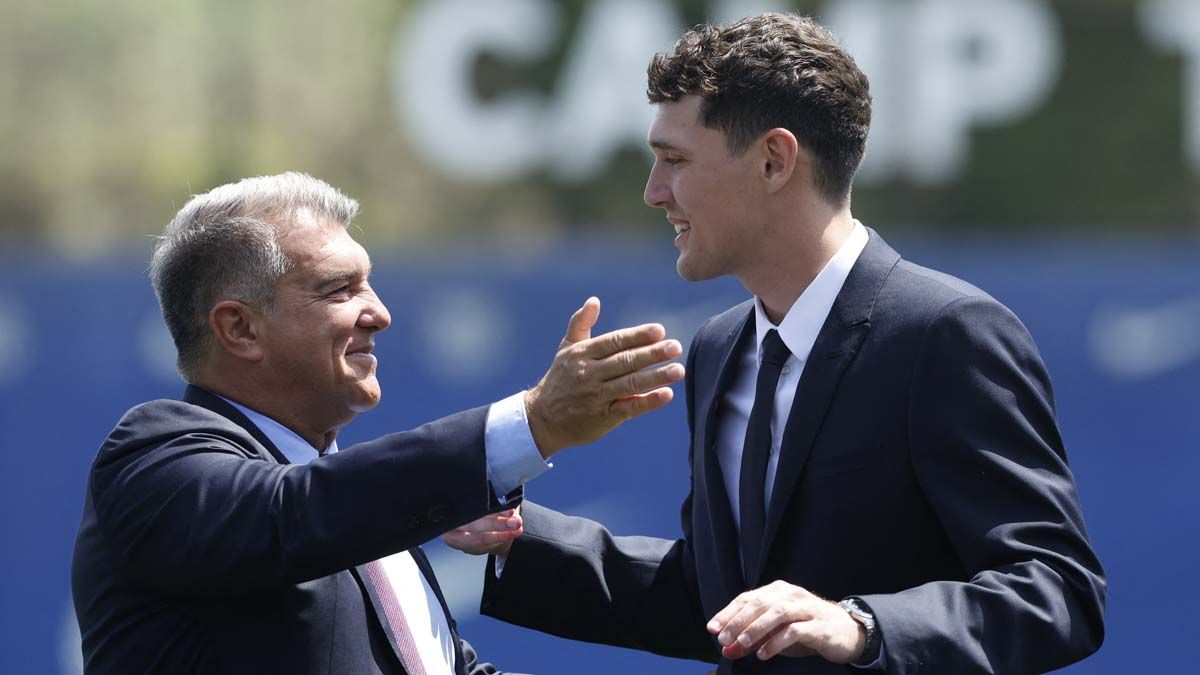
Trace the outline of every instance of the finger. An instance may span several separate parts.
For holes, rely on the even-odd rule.
[[[470,532],[466,530],[453,530],[442,535],[445,544],[462,551],[471,552],[485,552],[499,545],[515,539],[525,532],[523,527],[517,527],[516,530],[492,530],[484,532]]]
[[[523,534],[523,527],[512,530],[501,530],[474,532],[459,530],[454,530],[442,535],[449,545],[453,543],[473,548],[485,547],[516,539]]]
[[[443,539],[448,546],[469,554],[478,555],[504,550],[511,542],[523,534],[523,529],[516,530],[481,532],[468,532],[459,530],[448,532],[443,535]]]
[[[740,658],[752,652],[758,645],[752,642],[748,643],[739,640],[743,632],[743,628],[753,622],[763,611],[763,607],[756,604],[747,604],[742,605],[738,613],[733,616],[718,636],[718,641],[722,646],[722,652],[728,658],[735,659]]]
[[[591,330],[598,320],[600,309],[600,301],[596,296],[588,297],[583,306],[570,317],[566,334],[559,348],[589,339]]]
[[[777,603],[767,607],[762,612],[743,628],[736,638],[736,642],[747,652],[761,644],[780,629],[799,621],[805,621],[812,618],[809,612],[804,611],[803,607],[795,603],[781,603]]]
[[[682,353],[682,347],[678,340],[671,339],[661,341],[650,345],[620,352],[598,361],[595,366],[595,373],[603,381],[612,380],[621,376],[638,371],[652,365],[679,357]]]
[[[685,375],[685,369],[681,364],[673,363],[657,368],[635,372],[605,383],[602,390],[604,396],[611,399],[620,399],[670,385],[683,379]]]
[[[737,645],[737,638],[744,630],[751,623],[768,608],[759,591],[750,591],[739,596],[741,601],[734,610],[724,617],[717,641],[723,646]]]
[[[455,531],[467,533],[502,532],[518,529],[522,524],[522,519],[511,510],[482,517],[459,527]],[[506,513],[513,515],[502,515]]]
[[[619,352],[656,343],[662,340],[666,335],[665,330],[661,324],[653,323],[612,331],[588,340],[585,346],[584,355],[597,360],[606,358]]]
[[[658,409],[668,404],[673,398],[673,391],[668,386],[652,391],[616,400],[610,405],[610,414],[621,420],[627,420]]]
[[[709,622],[706,627],[711,634],[716,635],[721,632],[729,621],[741,608],[747,598],[753,591],[749,591],[741,594],[736,597],[713,617]]]
[[[787,650],[787,654],[794,657],[811,656],[816,652],[807,646],[814,638],[811,632],[812,627],[810,622],[800,621],[781,626],[763,642],[756,651],[756,657],[762,660],[768,660]]]
[[[520,517],[510,510],[509,515],[495,514],[483,517],[465,525],[458,529],[484,531],[514,529],[521,523]]]

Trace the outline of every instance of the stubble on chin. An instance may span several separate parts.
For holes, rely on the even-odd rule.
[[[698,264],[696,260],[688,260],[684,256],[680,256],[677,261],[676,266],[677,275],[686,281],[691,282],[705,281],[715,278],[720,275]]]

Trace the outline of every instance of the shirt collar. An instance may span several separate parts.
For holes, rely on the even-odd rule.
[[[275,420],[222,396],[221,398],[243,413],[251,422],[257,426],[287,459],[291,464],[306,464],[319,456],[317,450],[295,432]],[[326,450],[325,454],[335,453],[338,451],[336,439],[334,439]]]
[[[855,219],[852,231],[839,249],[791,307],[777,327],[767,316],[759,298],[755,297],[756,338],[760,349],[756,350],[756,356],[760,355],[762,342],[769,330],[776,329],[791,353],[802,363],[806,361],[819,332],[851,270],[868,242],[869,236],[866,228]]]

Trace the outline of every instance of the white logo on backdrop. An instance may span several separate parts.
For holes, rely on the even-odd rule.
[[[513,332],[509,316],[495,299],[482,292],[466,289],[437,291],[429,299],[428,310],[424,313],[420,327],[425,353],[425,361],[433,374],[448,385],[469,384],[486,380],[495,374],[506,361],[506,355],[512,353],[511,340]]]
[[[1192,0],[1153,0],[1141,6],[1140,17],[1144,28],[1151,39],[1163,48],[1180,51],[1186,62],[1184,93],[1185,125],[1185,146],[1188,159],[1194,170],[1200,174],[1200,4]]]
[[[393,87],[396,106],[416,150],[431,164],[451,176],[480,181],[503,181],[546,168],[561,180],[584,181],[602,172],[617,149],[642,146],[653,112],[645,97],[645,68],[652,54],[669,49],[685,27],[674,2],[667,0],[592,0],[568,46],[555,86],[549,95],[520,86],[484,101],[475,90],[475,61],[484,52],[515,63],[547,58],[566,30],[561,10],[553,0],[445,0],[418,4],[395,36]],[[1009,123],[1034,113],[1048,97],[1061,69],[1063,48],[1057,18],[1044,0],[921,0],[899,3],[889,0],[828,0],[820,15],[842,39],[872,82],[875,110],[872,137],[861,177],[864,183],[904,175],[924,184],[944,183],[959,174],[969,154],[972,128]],[[789,7],[789,2],[714,2],[711,14],[718,21]]]
[[[1153,377],[1186,365],[1200,358],[1200,296],[1175,301],[1155,307],[1134,308],[1120,307],[1103,307],[1095,313],[1088,331],[1088,341],[1091,355],[1103,369],[1113,376],[1132,379]]]
[[[21,306],[0,295],[0,385],[11,384],[26,372],[34,357],[29,327],[29,320]]]

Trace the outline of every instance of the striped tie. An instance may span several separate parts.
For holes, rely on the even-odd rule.
[[[399,649],[405,669],[409,675],[427,675],[407,621],[392,586],[380,561],[372,561],[361,566],[368,572],[363,581],[372,585],[383,608],[393,637]]]

